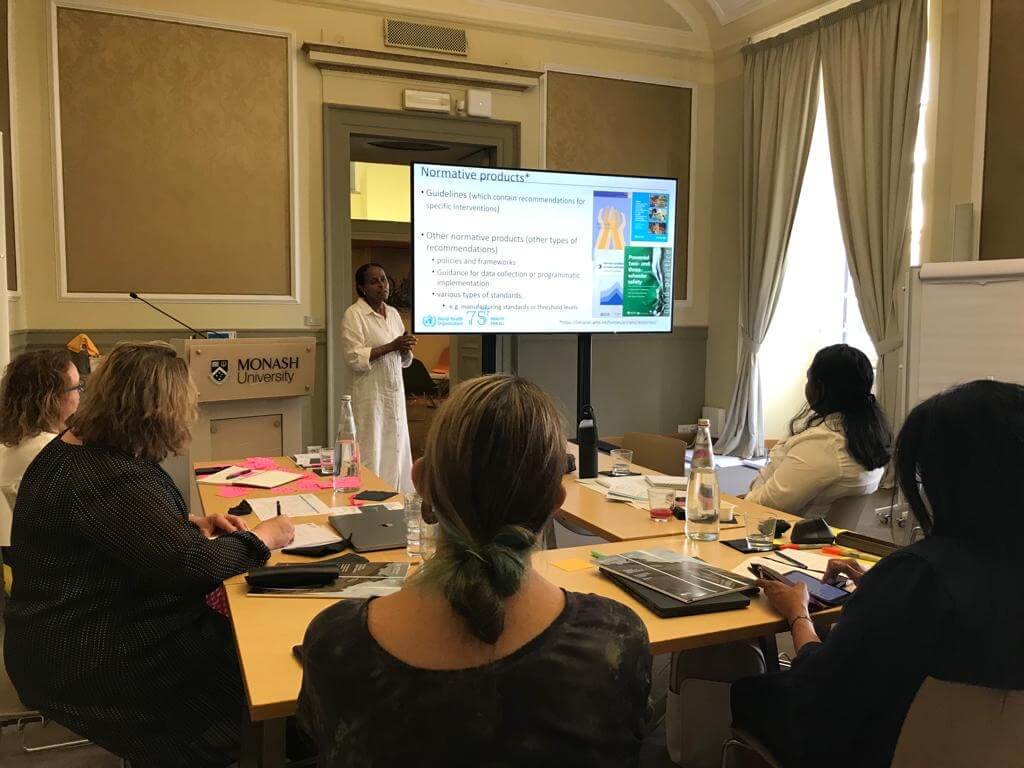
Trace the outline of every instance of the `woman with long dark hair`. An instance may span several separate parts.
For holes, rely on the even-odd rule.
[[[925,538],[883,559],[866,573],[851,560],[831,560],[824,580],[843,574],[858,584],[855,593],[845,603],[837,625],[822,643],[808,614],[807,587],[760,581],[773,608],[789,622],[797,652],[790,671],[741,679],[732,686],[733,723],[766,746],[779,763],[788,767],[817,766],[872,768],[890,765],[900,730],[915,695],[926,678],[999,689],[1024,690],[1024,605],[1019,596],[1019,552],[1012,526],[1022,489],[1021,470],[1024,465],[1024,386],[992,381],[976,381],[934,396],[913,409],[899,434],[894,462],[898,483]],[[1007,519],[1003,527],[993,523],[994,515]]]
[[[870,494],[876,490],[891,454],[891,433],[886,419],[871,392],[874,376],[870,361],[860,350],[845,344],[837,344],[818,350],[807,373],[806,404],[790,423],[790,437],[772,448],[767,466],[759,473],[746,498],[756,503],[805,517],[824,516],[833,502],[839,498]]]

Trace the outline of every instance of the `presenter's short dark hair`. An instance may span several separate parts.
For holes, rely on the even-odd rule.
[[[387,278],[387,271],[381,264],[374,262],[369,262],[358,267],[355,273],[355,282],[357,294],[361,297],[363,297],[362,285],[364,284],[367,272],[374,267],[380,268]]]
[[[894,464],[900,487],[924,533],[965,540],[983,541],[994,546],[1000,545],[999,537],[992,534],[990,518],[997,509],[1017,503],[1022,489],[1021,470],[1024,465],[1024,387],[1016,384],[989,380],[977,380],[940,393],[917,405],[907,417],[897,440]]]

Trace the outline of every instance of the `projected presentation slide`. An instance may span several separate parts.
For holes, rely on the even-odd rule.
[[[676,179],[654,179],[510,169],[417,164],[412,165],[414,277],[414,333],[563,333],[670,332],[672,327],[673,246],[675,234]]]

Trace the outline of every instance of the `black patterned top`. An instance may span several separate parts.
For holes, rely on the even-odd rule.
[[[264,563],[270,552],[256,536],[246,531],[208,539],[187,518],[185,503],[168,475],[156,464],[104,447],[70,445],[56,438],[35,458],[23,477],[14,512],[9,562],[14,573],[13,594],[7,604],[4,652],[8,671],[23,702],[116,753],[145,763],[148,756],[184,749],[228,716],[237,723],[242,705],[241,685],[229,622],[206,606],[204,596],[227,578]]]
[[[318,743],[321,768],[412,765],[421,766],[527,766],[546,765],[620,768],[637,765],[650,685],[651,660],[646,629],[637,615],[620,603],[590,594],[566,593],[564,610],[546,630],[512,654],[487,665],[463,670],[441,671],[415,668],[393,657],[372,638],[367,625],[368,601],[342,601],[321,613],[308,628],[302,648],[304,675],[299,700],[299,723]]]

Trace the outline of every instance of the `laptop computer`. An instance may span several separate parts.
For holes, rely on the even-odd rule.
[[[357,552],[365,552],[394,549],[404,549],[406,545],[406,528],[403,510],[391,510],[382,505],[363,506],[359,515],[337,515],[329,518],[330,523],[337,533],[349,542],[350,548]]]

